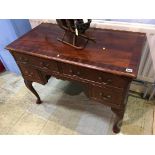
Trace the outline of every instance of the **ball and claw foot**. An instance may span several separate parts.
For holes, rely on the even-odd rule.
[[[37,99],[36,104],[41,104],[43,102],[39,99]]]
[[[42,102],[38,94],[34,88],[33,89],[32,83],[34,82],[24,79],[25,84],[26,86],[37,98],[36,104],[41,104]]]
[[[113,132],[117,134],[118,133],[119,133],[121,128],[124,114],[125,108],[121,109],[119,109],[111,108],[111,109],[116,115],[116,121],[114,125],[113,126]]]
[[[122,124],[122,120],[119,121],[118,121],[114,124],[113,128],[113,132],[117,134],[118,133],[120,132]]]

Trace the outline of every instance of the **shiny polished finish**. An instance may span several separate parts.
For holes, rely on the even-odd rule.
[[[84,84],[86,89],[85,94],[90,98],[99,102],[107,105],[111,107],[113,112],[117,115],[117,120],[112,130],[116,133],[120,131],[120,123],[123,117],[127,100],[128,92],[131,81],[136,77],[140,60],[142,49],[146,38],[145,34],[132,32],[97,29],[92,28],[87,31],[86,30],[86,34],[93,38],[95,38],[96,42],[89,42],[86,48],[82,50],[78,50],[68,46],[56,40],[58,35],[59,37],[62,33],[62,31],[57,25],[51,24],[43,23],[9,45],[6,48],[10,50],[16,61],[21,70],[27,88],[31,90],[33,94],[37,96],[37,103],[41,103],[39,96],[32,86],[32,82],[37,82],[42,84],[46,84],[50,76],[53,76],[59,79],[68,80],[72,80],[80,82]]]
[[[64,62],[65,61],[68,63],[91,68],[116,74],[129,76],[132,77],[136,77],[138,69],[138,65],[140,60],[141,55],[141,51],[145,38],[145,34],[141,33],[128,32],[124,31],[105,30],[101,29],[89,29],[86,33],[96,39],[96,43],[89,42],[86,48],[82,50],[76,50],[73,48],[65,45],[57,41],[57,37],[61,35],[63,31],[56,25],[44,23],[34,29],[25,35],[8,46],[7,45],[7,49],[24,53],[41,57],[45,58],[52,59]],[[126,68],[130,68],[134,71],[131,73],[126,72]],[[104,46],[107,50],[102,50]],[[59,57],[56,56],[59,55]]]

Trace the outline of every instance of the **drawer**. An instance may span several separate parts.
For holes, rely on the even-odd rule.
[[[23,77],[28,80],[35,82],[37,82],[42,84],[46,84],[48,81],[49,77],[43,73],[36,69],[31,66],[28,65],[18,64],[22,73]]]
[[[112,89],[104,87],[104,88],[93,86],[91,90],[91,97],[94,98],[94,99],[107,104],[109,103],[111,104],[120,105],[122,103],[123,95],[123,91],[118,90],[120,89],[114,88]]]
[[[108,85],[109,86],[121,88],[125,88],[127,86],[128,82],[128,80],[127,79],[120,76],[115,75],[113,74],[100,71],[99,71],[92,69],[88,70],[90,69],[87,70],[86,78],[92,81],[102,84],[104,86]]]
[[[77,77],[94,82],[100,84],[104,86],[109,86],[121,88],[127,87],[125,86],[128,84],[128,80],[120,76],[115,75],[108,73],[104,73],[106,72],[99,71],[92,69],[90,69],[86,68],[73,65],[66,64],[62,64],[63,75],[64,74],[69,75]]]
[[[40,58],[33,56],[23,54],[17,53],[15,53],[14,56],[18,64],[19,63],[28,64],[39,68],[46,71],[59,72],[58,69],[57,62],[53,60],[49,60],[41,58]]]

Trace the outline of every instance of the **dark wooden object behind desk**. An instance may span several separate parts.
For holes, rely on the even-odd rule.
[[[57,41],[57,37],[62,35],[63,31],[57,25],[51,24],[43,23],[22,37],[18,39],[6,47],[11,52],[20,68],[26,85],[37,98],[37,103],[41,103],[40,97],[32,86],[32,82],[37,82],[42,84],[46,84],[50,76],[66,80],[72,80],[80,82],[85,85],[86,91],[86,95],[90,98],[99,102],[107,105],[111,107],[112,111],[116,113],[118,119],[114,125],[113,131],[117,133],[120,129],[120,123],[123,117],[127,100],[128,92],[131,81],[137,76],[138,68],[141,56],[142,49],[145,42],[146,38],[144,33],[138,33],[132,32],[120,31],[97,29],[90,28],[86,33],[86,34],[95,39],[97,43],[89,42],[85,49],[81,50],[77,50],[62,43]],[[128,73],[128,70],[133,71]]]

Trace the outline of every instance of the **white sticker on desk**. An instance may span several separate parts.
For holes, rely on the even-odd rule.
[[[134,69],[126,68],[126,72],[130,72],[130,73],[134,71],[132,70]]]

